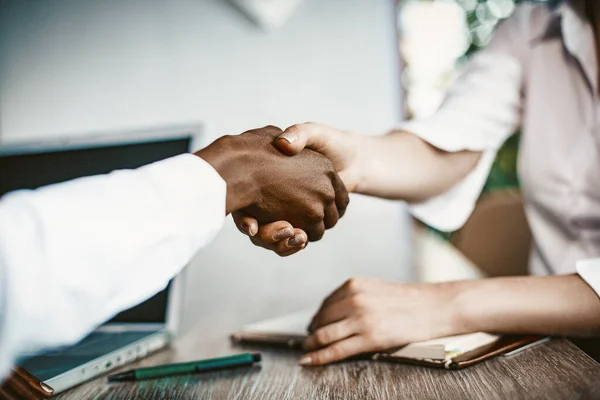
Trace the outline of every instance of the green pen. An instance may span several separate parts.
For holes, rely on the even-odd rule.
[[[207,372],[240,367],[251,367],[256,363],[260,362],[262,358],[260,353],[245,353],[237,355],[175,364],[169,364],[151,367],[135,369],[108,376],[108,381],[112,382],[131,381],[166,377],[174,375]]]

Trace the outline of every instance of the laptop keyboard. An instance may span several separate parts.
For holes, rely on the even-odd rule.
[[[121,348],[154,333],[154,331],[139,331],[135,332],[95,332],[90,335],[77,344],[69,347],[57,348],[39,355],[21,360],[19,364],[41,380],[46,380],[77,367],[96,358]]]

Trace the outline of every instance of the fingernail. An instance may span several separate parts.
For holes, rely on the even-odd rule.
[[[254,236],[258,233],[258,227],[254,226],[252,226],[249,230],[249,234],[252,238]]]
[[[245,232],[250,236],[252,237],[257,233],[253,226],[247,224],[243,224],[242,227],[244,232]]]
[[[312,358],[309,356],[304,356],[300,359],[299,364],[302,365],[308,365],[312,364]]]
[[[293,238],[288,239],[288,246],[290,247],[294,247],[302,245],[305,243],[304,238],[301,234],[297,234],[292,237]]]
[[[273,235],[273,239],[277,241],[278,241],[289,238],[295,234],[291,228],[285,228],[278,231]]]
[[[278,137],[285,140],[290,144],[292,144],[298,140],[298,138],[297,134],[290,132],[286,132],[281,135]]]

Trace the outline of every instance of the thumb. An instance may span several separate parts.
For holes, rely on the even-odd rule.
[[[294,155],[299,153],[305,148],[309,148],[327,156],[328,143],[333,129],[323,125],[314,123],[305,123],[293,125],[286,129],[276,140],[277,147],[283,152],[289,155]]]
[[[234,220],[235,224],[241,232],[248,236],[252,237],[258,233],[259,229],[257,220],[241,211],[231,213]]]

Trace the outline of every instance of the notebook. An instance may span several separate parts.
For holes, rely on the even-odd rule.
[[[372,355],[373,360],[400,362],[450,369],[458,369],[470,366],[498,355],[510,355],[542,343],[550,338],[540,336],[528,335],[497,335],[481,332],[451,336],[412,343],[397,349],[377,353]],[[307,327],[315,312],[309,311],[300,312],[247,325],[243,327],[232,335],[233,342],[286,346],[299,348],[307,335]]]

